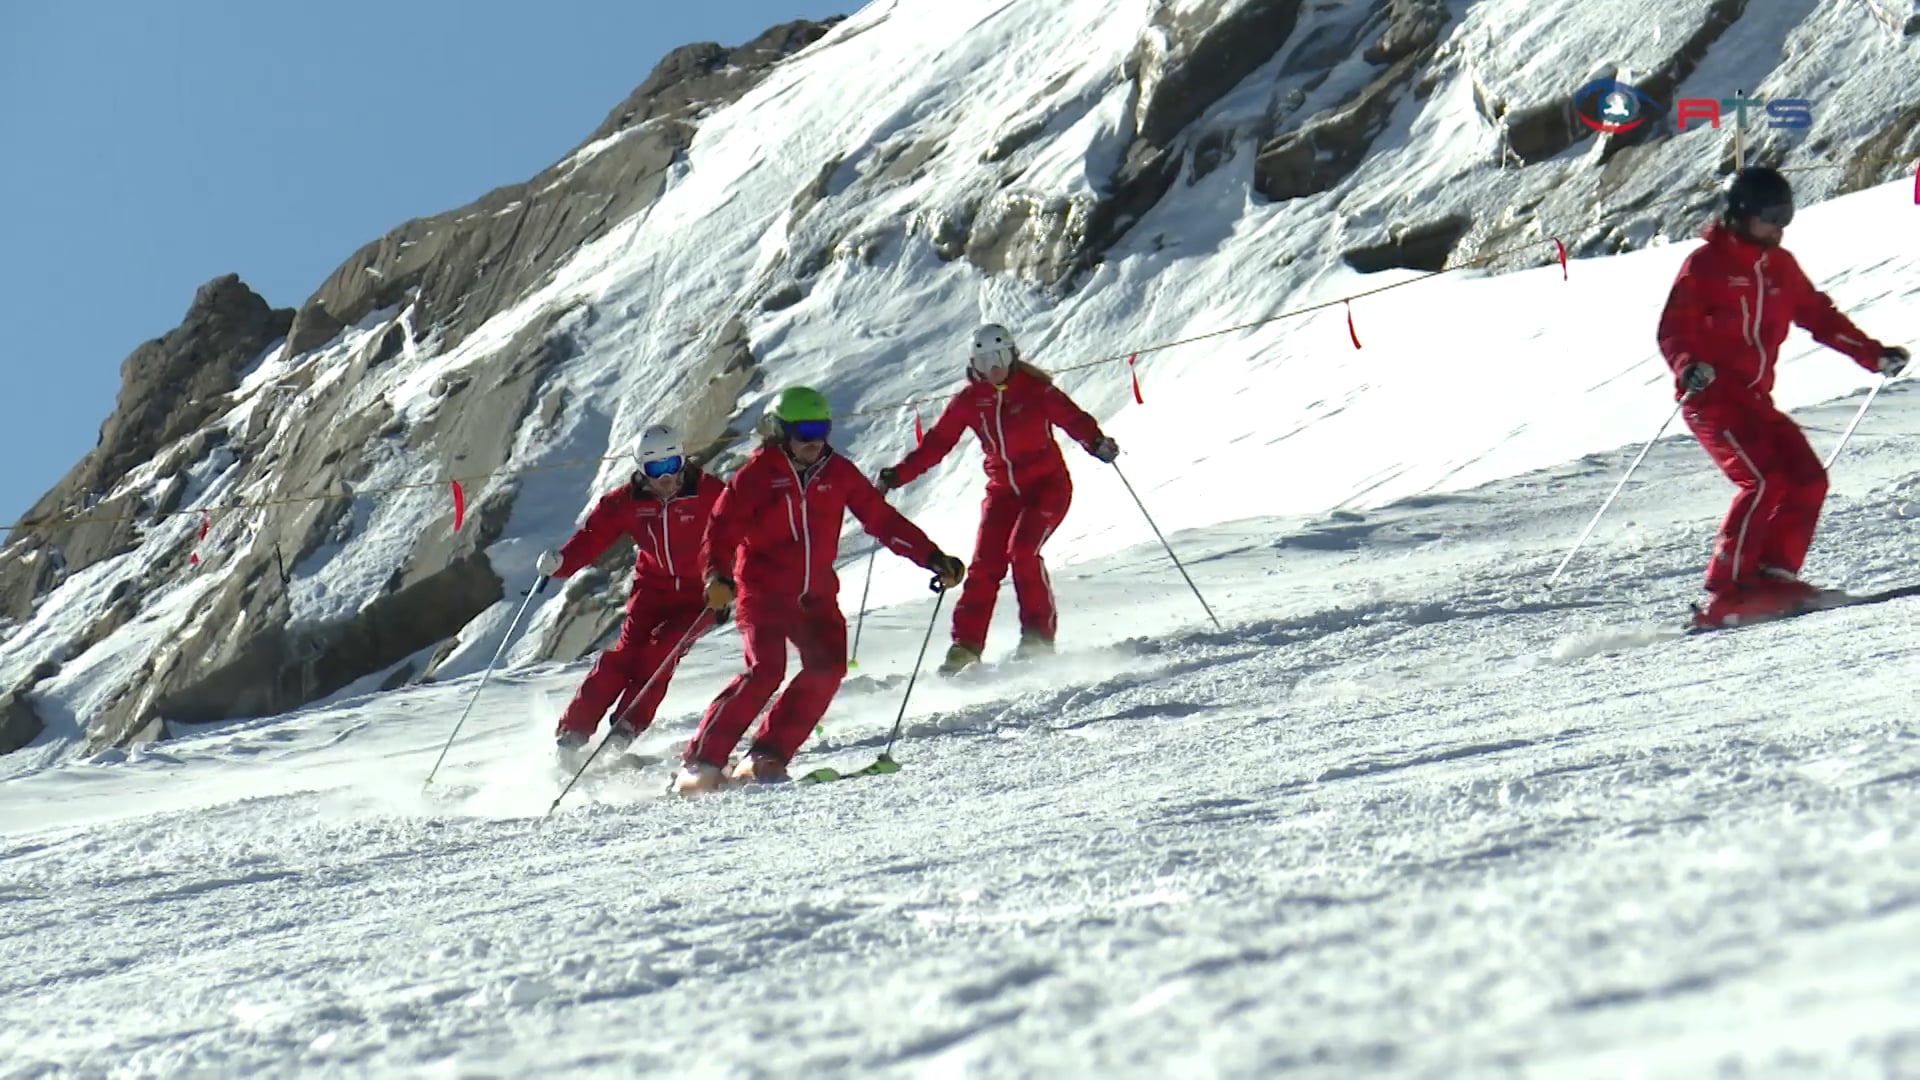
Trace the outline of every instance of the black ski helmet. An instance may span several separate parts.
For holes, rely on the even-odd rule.
[[[1777,170],[1763,166],[1749,166],[1740,169],[1729,178],[1724,188],[1723,219],[1730,224],[1739,224],[1750,218],[1757,218],[1766,224],[1785,228],[1792,221],[1794,214],[1794,199],[1790,184]]]

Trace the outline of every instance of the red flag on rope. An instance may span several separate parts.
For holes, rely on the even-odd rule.
[[[917,447],[923,443],[924,439],[924,433],[921,416],[916,405],[914,408],[914,433]]]
[[[1568,270],[1566,250],[1563,243],[1558,237],[1552,238],[1556,248],[1558,260],[1563,272],[1563,281],[1568,280]]]
[[[202,519],[197,538],[198,542],[204,542],[210,531],[210,511],[206,508],[201,508]],[[196,550],[190,553],[190,565],[198,566],[202,561],[196,546]]]
[[[1356,350],[1362,348],[1361,343],[1357,336],[1351,311],[1351,305],[1350,300],[1343,301],[1346,308],[1346,316],[1347,326],[1352,344]]]
[[[450,481],[454,507],[454,519],[453,528],[455,532],[460,531],[463,525],[465,510],[465,495],[462,487],[458,480]]]
[[[1914,199],[1915,205],[1920,205],[1920,161],[1916,161]]]
[[[1135,368],[1138,354],[1134,353],[1127,361],[1132,384],[1132,392],[1137,404],[1144,404],[1139,382]]]

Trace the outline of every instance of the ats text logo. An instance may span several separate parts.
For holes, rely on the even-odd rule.
[[[1676,100],[1673,111],[1674,129],[1681,133],[1703,122],[1717,129],[1724,118],[1739,126],[1754,127],[1762,118],[1769,129],[1805,129],[1812,125],[1812,105],[1809,99],[1789,98],[1762,99],[1743,97],[1720,99],[1687,97]],[[1572,97],[1575,115],[1590,129],[1607,135],[1631,132],[1666,115],[1666,109],[1649,95],[1631,84],[1611,79],[1597,79],[1579,88]]]

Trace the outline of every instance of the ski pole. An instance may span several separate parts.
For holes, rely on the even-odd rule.
[[[866,612],[875,562],[879,548],[877,544],[869,555],[866,570],[859,611],[857,615],[855,629],[848,664],[849,669],[857,668],[857,657],[860,638]]]
[[[490,676],[513,639],[514,633],[536,595],[542,593],[551,578],[542,575],[534,587],[528,591],[525,599],[511,622],[500,644],[480,680],[424,782],[423,786],[430,786],[459,731],[470,714]]]
[[[891,756],[891,748],[899,737],[912,691],[938,621],[941,608],[947,589],[939,586],[928,628],[902,698],[901,704],[884,749],[874,763],[853,773],[843,773],[831,766],[813,770],[798,779],[803,784],[830,782],[857,775],[881,775],[899,772],[899,765]]]
[[[705,609],[693,622],[679,640],[672,651],[668,653],[633,697],[636,701],[644,696],[667,669],[681,654],[683,650],[690,648],[694,639],[710,620],[713,614],[711,609]],[[594,748],[550,805],[543,818],[550,816],[610,741],[611,729],[608,738],[603,738]],[[616,722],[624,718],[624,702],[628,699],[622,694],[623,708],[615,712]]]
[[[1115,461],[1110,463],[1116,474],[1121,480],[1167,552],[1170,558],[1206,612],[1216,629],[1221,629],[1221,625],[1190,576],[1130,483]]]
[[[1690,396],[1691,392],[1681,398],[1653,438],[1643,447],[1563,559],[1548,580],[1547,584],[1550,588],[1564,571],[1578,551],[1589,537],[1604,514],[1657,442],[1662,438]]]
[[[1843,433],[1840,439],[1823,464],[1823,468],[1830,469],[1861,422],[1877,395],[1889,382],[1888,376],[1882,374],[1878,382],[1873,385],[1868,395]]]
[[[939,619],[939,615],[947,590],[943,587],[938,590],[928,627],[904,692],[901,703],[887,741],[879,757],[869,771],[882,772],[893,772],[898,770],[898,766],[891,757],[891,749],[900,735],[910,697]]]

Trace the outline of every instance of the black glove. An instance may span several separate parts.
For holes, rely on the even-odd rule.
[[[896,467],[886,467],[879,470],[877,487],[884,494],[902,486]]]
[[[1117,442],[1110,437],[1102,436],[1087,447],[1090,454],[1104,463],[1111,463],[1116,460],[1119,453]]]
[[[965,566],[959,558],[937,551],[928,559],[927,568],[937,574],[933,584],[937,592],[957,587],[964,580]]]
[[[1714,380],[1715,372],[1711,365],[1699,362],[1690,362],[1681,368],[1679,375],[1681,388],[1689,392],[1698,392],[1703,390]]]
[[[1904,369],[1910,359],[1909,350],[1900,346],[1889,346],[1882,349],[1878,362],[1878,371],[1889,378],[1897,377]]]

